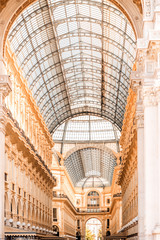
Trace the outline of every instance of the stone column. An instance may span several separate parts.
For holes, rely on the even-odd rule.
[[[144,159],[145,157],[144,174],[145,184],[144,188],[145,194],[144,194],[145,216],[144,220],[145,228],[145,239],[153,239],[153,231],[157,223],[158,211],[158,155],[158,116],[156,96],[154,89],[152,86],[145,86],[143,95],[144,99]]]
[[[153,231],[154,237],[155,240],[158,239],[160,239],[160,70],[156,72],[157,77],[155,85],[155,92],[157,99],[157,105],[158,125],[158,131],[157,129],[158,137],[157,141],[158,147],[158,152],[157,167],[158,171],[157,180],[158,190],[158,194],[157,199],[158,197],[157,206],[157,212],[156,225]]]
[[[5,161],[5,129],[6,119],[5,102],[5,98],[9,93],[11,90],[11,84],[10,80],[5,71],[5,69],[2,60],[0,60],[0,239],[4,239],[4,192],[5,194],[4,187],[4,179]]]
[[[136,113],[137,133],[137,153],[138,181],[138,236],[139,240],[143,240],[145,236],[144,221],[144,216],[145,212],[144,205],[144,198],[145,200],[144,193],[144,188],[145,184],[144,179],[144,112],[143,108],[142,91],[143,80],[140,79],[140,75],[139,73],[135,71],[136,72],[132,72],[131,76],[132,80],[132,88],[137,95],[136,109]]]
[[[82,225],[81,234],[81,239],[84,240],[85,240],[85,233],[86,229],[85,222],[85,217],[82,217],[82,223],[81,227]]]
[[[139,240],[143,240],[144,238],[144,183],[145,185],[144,178],[144,116],[142,102],[140,98],[141,93],[141,89],[140,89],[136,92],[138,92],[137,97],[137,109],[136,113],[137,127],[137,156],[138,174],[138,234]]]
[[[102,239],[104,240],[106,235],[106,226],[105,221],[106,223],[105,217],[102,217]]]

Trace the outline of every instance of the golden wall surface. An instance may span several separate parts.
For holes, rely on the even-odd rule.
[[[21,71],[16,64],[16,60],[10,50],[8,45],[6,49],[6,56],[8,73],[11,77],[12,85],[12,93],[7,97],[6,101],[7,113],[6,111],[7,119],[6,127],[5,156],[5,227],[6,231],[15,231],[15,227],[21,230],[26,230],[47,233],[52,229],[52,189],[56,184],[56,180],[52,175],[49,169],[52,162],[52,148],[54,144],[40,113],[37,107],[25,80],[22,76]]]

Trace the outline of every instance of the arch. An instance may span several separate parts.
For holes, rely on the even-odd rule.
[[[39,222],[42,223],[42,211],[43,210],[39,209]]]
[[[45,221],[45,214],[43,209],[42,218],[42,223],[46,222]]]
[[[103,145],[102,146],[100,145],[97,146],[96,144],[89,144],[91,143],[87,144],[83,145],[85,144],[79,144],[78,146],[74,147],[67,152],[66,153],[64,156],[64,161],[73,153],[79,150],[89,148],[95,148],[103,150],[107,152],[109,152],[115,156],[117,159],[118,154],[114,151],[108,147]]]
[[[1,52],[3,53],[3,57],[5,57],[5,48],[7,36],[10,29],[16,19],[29,5],[33,4],[36,0],[21,0],[21,4],[20,6],[19,1],[15,2],[15,0],[8,0],[7,4],[4,8],[0,14],[1,16],[1,23],[2,21],[1,27],[0,46],[1,46],[0,51]],[[143,23],[142,16],[139,11],[138,7],[134,4],[132,0],[128,1],[113,0],[109,0],[112,2],[123,12],[128,19],[132,26],[137,37],[138,38],[142,37],[143,31],[142,32]]]
[[[93,38],[98,42],[103,38],[104,44],[108,44],[108,50],[104,53],[100,46],[100,55],[104,56],[103,67],[101,64],[101,57],[97,59],[96,55],[91,53],[86,57],[84,53],[86,63],[79,67],[79,63],[75,68],[77,73],[75,78],[78,79],[80,72],[84,73],[87,72],[88,76],[86,82],[90,79],[91,86],[82,87],[78,95],[74,89],[78,84],[71,84],[73,75],[72,63],[69,68],[64,67],[65,63],[63,58],[59,41],[64,40],[64,34],[58,35],[58,27],[63,23],[58,23],[49,18],[49,10],[52,6],[46,1],[45,6],[41,7],[41,2],[35,2],[33,8],[28,11],[25,9],[16,22],[10,30],[8,38],[10,42],[12,51],[17,59],[19,68],[22,70],[23,76],[29,83],[29,87],[32,92],[35,101],[40,110],[42,116],[51,134],[53,133],[56,128],[70,117],[89,114],[100,116],[110,121],[120,130],[122,127],[126,103],[130,81],[129,77],[135,57],[135,47],[136,41],[133,29],[126,16],[119,5],[111,4],[108,1],[104,4],[100,5],[95,1],[90,5],[88,1],[81,4],[94,7],[99,11],[101,16],[100,20],[92,18],[90,14],[87,18],[87,23],[92,22],[100,27],[100,32],[93,31],[91,35],[91,29],[86,30],[82,28],[83,32],[78,30],[73,32],[68,30],[67,37],[70,38],[77,36],[79,33],[82,37]],[[104,8],[106,15],[111,12],[119,18],[122,26],[118,28],[111,17],[107,22],[101,13]],[[37,31],[41,34],[45,33],[47,37],[46,43],[34,45],[37,35]],[[41,24],[36,24],[32,17],[35,15],[43,19],[46,13],[49,20],[47,24],[42,20]],[[45,48],[43,44],[46,46],[58,46],[60,47],[50,48],[49,54],[46,50],[44,56],[37,57],[37,52]],[[50,71],[52,81],[56,75],[57,84],[53,86],[45,78]],[[102,67],[103,69],[104,81],[106,85],[105,90],[107,94],[100,94],[100,91],[103,91],[101,84],[102,78]],[[57,75],[53,73],[57,68],[57,63],[60,67],[60,71],[63,81],[61,81]],[[92,64],[88,69],[86,65],[89,61],[89,57],[94,62],[100,61],[96,67]],[[89,43],[90,51],[93,49],[95,52],[99,52],[99,48]],[[110,53],[111,49],[118,49],[119,60],[114,53]],[[99,80],[96,93],[93,86],[96,78]],[[28,23],[37,27],[31,32],[28,28]],[[71,63],[75,61],[80,62],[76,56],[70,58]],[[31,47],[31,52],[25,50],[24,46],[28,48],[27,40]],[[80,86],[85,80],[81,73]],[[115,32],[112,36],[103,29],[109,29],[109,32]],[[72,43],[64,48],[72,50]],[[51,58],[54,63],[56,57],[59,61],[55,64],[51,64]],[[55,4],[52,14],[58,9],[57,5]],[[31,64],[32,58],[34,54],[35,64]],[[42,67],[44,60],[46,66],[42,72]],[[49,29],[51,30],[50,37],[46,34]],[[69,83],[67,88],[66,88],[65,77]],[[105,60],[109,55],[110,61],[105,62]],[[20,34],[24,36],[24,39],[17,36]],[[125,66],[123,71],[119,70],[123,67],[123,63]],[[130,51],[126,49],[127,43]],[[79,49],[83,55],[83,51],[80,47]],[[112,62],[113,58],[116,62],[116,64]],[[60,20],[68,21],[66,18]],[[24,27],[22,32],[21,24]],[[67,6],[71,3],[67,1]],[[120,41],[122,37],[125,41]],[[124,64],[128,61],[128,66]],[[60,5],[65,3],[59,2]],[[86,46],[85,40],[83,45]],[[33,75],[37,72],[36,77]],[[121,22],[123,18],[124,24]],[[108,81],[108,76],[111,81]],[[17,43],[15,47],[15,40]],[[86,91],[88,92],[86,98]],[[26,16],[26,22],[24,20]]]
[[[81,233],[82,232],[78,231],[76,233],[76,240],[81,240]]]
[[[106,237],[111,235],[110,231],[107,231],[106,233]]]
[[[26,203],[24,201],[23,208],[23,216],[25,219],[27,214],[26,211]]]
[[[113,121],[113,119],[111,117],[107,116],[107,117],[104,115],[100,113],[98,113],[98,110],[95,106],[94,111],[91,111],[89,107],[87,110],[85,109],[82,110],[82,112],[78,112],[73,114],[70,116],[66,117],[59,122],[56,126],[52,128],[51,132],[53,135],[53,128],[55,133],[55,131],[56,131],[58,127],[59,127],[65,122],[72,119],[73,118],[81,116],[85,116],[87,115],[100,117],[104,119],[105,120],[109,121],[116,126],[118,130],[122,130],[121,129],[117,123]],[[76,110],[78,111],[78,107]]]
[[[90,189],[86,191],[86,196],[88,196],[88,194],[92,191],[94,191],[98,193],[99,195],[99,197],[101,197],[101,193],[97,188],[96,191],[93,187],[93,190],[91,187]]]
[[[39,209],[37,205],[36,210],[36,219],[35,219],[37,223],[39,220]]]
[[[79,230],[77,233],[76,231],[76,236],[81,236],[81,232]]]
[[[14,197],[12,197],[10,205],[11,218],[13,214],[16,214],[16,202]]]
[[[88,220],[89,221],[91,219],[98,219],[102,225],[102,220],[100,216],[96,216],[96,217],[93,215],[88,216],[85,220],[85,226]]]
[[[94,178],[99,178],[99,179],[102,184],[104,189],[105,186],[103,182],[99,176],[95,176],[93,175],[88,177],[87,177],[82,186],[82,190],[83,189],[86,183],[89,179],[93,177],[93,178],[96,177]]]
[[[21,216],[21,209],[22,211],[21,206],[21,201],[19,200],[17,204],[17,216]]]
[[[4,204],[5,217],[7,217],[7,215],[9,211],[9,202],[8,193],[5,193],[5,195],[4,199],[5,197]]]
[[[31,213],[32,207],[31,209],[31,204],[29,202],[28,207],[28,219],[31,220]]]
[[[94,190],[94,191],[89,191],[90,192],[86,195],[88,196],[98,196],[100,195],[97,191]],[[93,195],[93,192],[96,194]]]
[[[32,209],[32,220],[35,220],[35,206],[33,204]]]
[[[102,223],[97,217],[93,217],[89,219],[88,218],[88,222],[87,220],[85,224],[86,233],[85,234],[87,239],[87,233],[89,233],[89,231],[92,235],[93,233],[97,240],[99,237],[101,238],[102,238]],[[100,236],[101,235],[101,237]]]
[[[9,202],[8,193],[5,193],[5,198],[4,196],[5,200],[4,203],[5,204],[4,207],[5,205],[4,209],[6,214],[9,210]]]
[[[55,236],[59,236],[59,227],[57,225],[53,225],[52,227],[53,235]]]

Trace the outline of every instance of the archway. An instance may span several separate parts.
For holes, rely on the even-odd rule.
[[[96,218],[93,218],[89,219],[86,223],[85,238],[87,240],[101,240],[102,238],[102,225],[100,221],[101,220],[99,220]]]
[[[59,230],[58,226],[54,225],[52,227],[53,235],[55,236],[59,236]]]

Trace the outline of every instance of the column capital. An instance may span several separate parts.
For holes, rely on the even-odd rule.
[[[155,87],[153,86],[147,87],[149,86],[143,88],[143,101],[144,107],[154,106],[157,105],[157,92]]]
[[[160,103],[160,86],[156,86],[158,87],[155,87],[154,91],[155,89],[155,92],[157,103]]]

